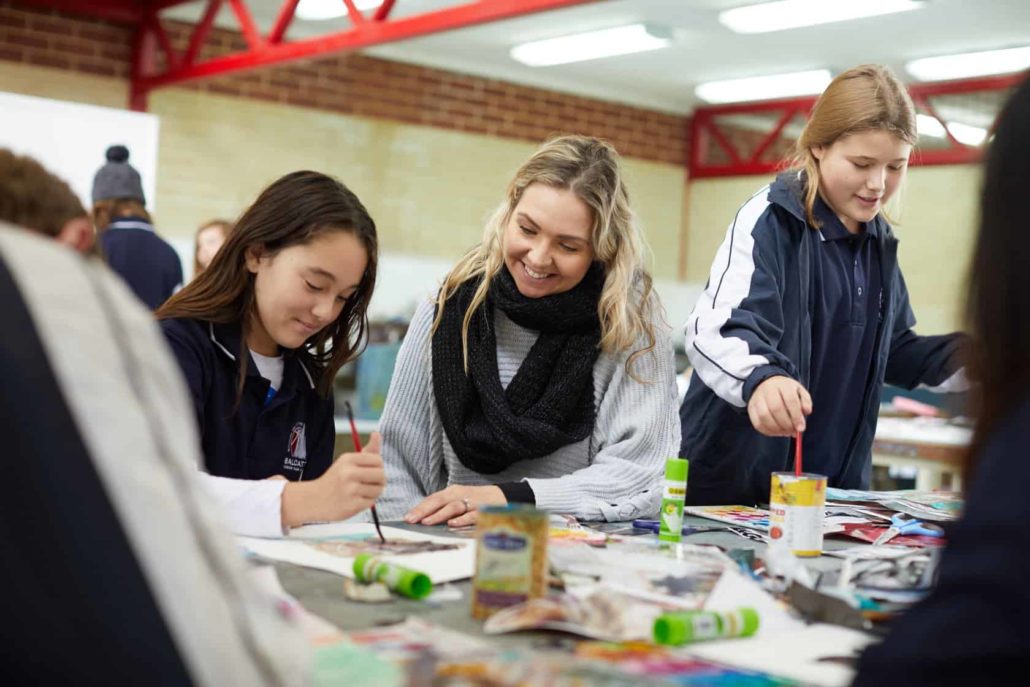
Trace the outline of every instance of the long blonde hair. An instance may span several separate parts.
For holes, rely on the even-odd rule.
[[[914,146],[918,139],[916,112],[907,90],[890,68],[882,65],[861,65],[843,72],[834,79],[816,101],[809,119],[797,141],[791,166],[804,172],[807,179],[804,202],[807,220],[810,226],[817,228],[822,224],[814,216],[814,206],[818,193],[820,178],[818,161],[812,152],[812,147],[829,146],[845,136],[863,131],[884,130]]]
[[[503,238],[505,229],[526,188],[535,183],[573,192],[590,208],[593,219],[591,238],[595,259],[604,265],[605,279],[598,305],[601,330],[600,349],[607,353],[623,352],[643,338],[647,345],[628,356],[626,370],[637,358],[655,347],[655,334],[652,319],[656,305],[652,290],[652,278],[645,266],[647,244],[635,220],[623,180],[619,155],[611,145],[596,138],[581,136],[562,136],[546,142],[519,168],[507,189],[504,200],[487,221],[481,242],[462,257],[444,280],[437,298],[437,310],[432,332],[438,327],[447,301],[461,284],[473,278],[483,277],[463,318],[462,341],[466,372],[468,368],[468,330],[473,314],[484,304],[491,281],[504,264]]]

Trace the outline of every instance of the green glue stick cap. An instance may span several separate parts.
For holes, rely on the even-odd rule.
[[[654,641],[659,644],[674,646],[705,640],[732,637],[749,637],[757,631],[759,624],[759,616],[753,608],[741,608],[737,610],[726,612],[695,611],[666,613],[656,619],[653,628]]]
[[[669,458],[666,460],[665,473],[665,478],[672,481],[683,482],[687,481],[689,463],[686,459],[676,458]]]
[[[390,589],[404,596],[415,599],[423,599],[432,592],[432,582],[426,574],[402,566],[376,559],[372,554],[362,553],[355,558],[352,568],[357,581],[364,583],[382,582]]]

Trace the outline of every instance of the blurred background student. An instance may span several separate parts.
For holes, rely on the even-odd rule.
[[[194,278],[209,266],[214,256],[224,243],[232,225],[227,220],[215,219],[202,224],[198,229],[195,236],[193,274]]]
[[[95,234],[93,226],[79,199],[66,183],[48,172],[41,164],[31,157],[16,155],[12,151],[0,148],[0,220],[44,234],[82,253],[90,252],[95,247]]]
[[[121,276],[141,301],[154,311],[183,284],[182,266],[178,255],[171,245],[156,234],[151,217],[146,208],[146,202],[139,173],[129,162],[129,151],[124,145],[113,145],[106,150],[106,162],[95,174],[92,190],[93,212],[94,223],[99,236],[103,253],[111,269]]]
[[[0,400],[0,430],[5,438],[6,474],[0,533],[4,546],[0,585],[7,592],[1,634],[4,684],[305,685],[311,670],[310,655],[300,631],[254,587],[223,521],[197,480],[198,442],[186,386],[153,318],[99,260],[82,258],[73,250],[86,251],[93,233],[88,214],[69,186],[31,159],[0,150],[0,372],[5,385]]]
[[[1030,615],[1030,591],[1025,580],[1030,558],[1030,502],[1025,491],[1030,481],[1030,276],[1030,245],[1025,238],[1030,208],[1030,80],[1023,81],[1003,110],[988,152],[980,205],[980,220],[970,272],[966,315],[973,342],[969,368],[976,383],[974,413],[977,423],[965,470],[968,487],[965,514],[948,532],[949,546],[943,555],[938,586],[928,599],[900,619],[885,642],[865,652],[855,685],[910,684],[977,684],[1022,683],[1030,641],[1024,620]]]

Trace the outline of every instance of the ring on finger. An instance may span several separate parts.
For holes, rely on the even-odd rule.
[[[472,510],[469,497],[462,497],[461,501],[464,506],[464,510],[462,515],[467,514],[471,510]]]

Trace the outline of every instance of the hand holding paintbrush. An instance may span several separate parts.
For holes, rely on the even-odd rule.
[[[344,408],[350,425],[353,443],[355,450],[360,453],[363,452],[351,405],[349,401],[344,401]],[[375,505],[373,502],[370,509],[375,528],[381,542],[385,545],[386,541],[381,529]],[[377,432],[372,434],[372,441],[375,445],[375,450],[370,452],[379,453],[379,435]]]
[[[355,431],[353,435],[357,452],[340,454],[326,472],[316,479],[287,483],[282,493],[282,522],[285,527],[293,527],[312,522],[322,522],[344,520],[373,505],[385,486],[385,474],[380,454],[380,435],[373,431],[370,441],[362,450]]]

